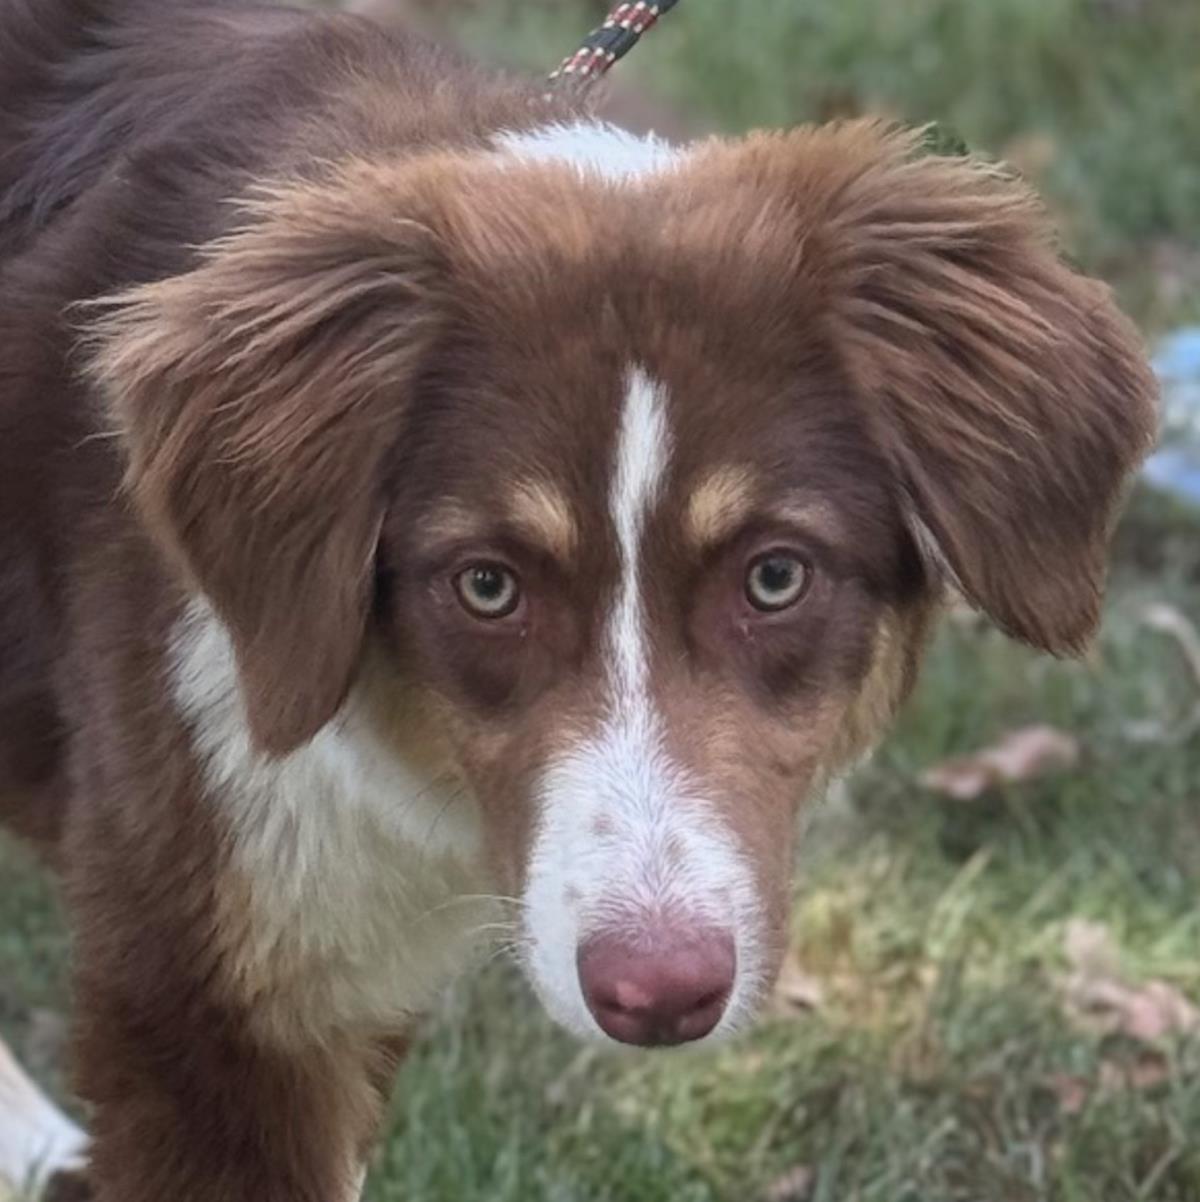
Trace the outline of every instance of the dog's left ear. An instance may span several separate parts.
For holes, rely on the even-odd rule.
[[[384,506],[384,462],[400,436],[415,378],[442,323],[441,264],[429,229],[403,217],[404,198],[375,178],[289,185],[251,201],[247,226],[209,246],[195,269],[119,296],[94,331],[91,373],[101,384],[127,453],[126,484],[144,524],[214,607],[231,634],[251,733],[260,748],[279,755],[307,740],[338,710],[358,662],[372,592],[376,543]]]
[[[789,239],[796,252],[784,266],[804,328],[826,327],[842,360],[855,401],[891,462],[920,540],[974,602],[1010,634],[1053,653],[1078,653],[1098,626],[1110,529],[1131,473],[1153,444],[1157,426],[1156,387],[1136,331],[1116,308],[1107,288],[1072,271],[1058,258],[1047,218],[1029,188],[996,167],[966,159],[924,155],[920,135],[864,121],[753,136],[731,150],[719,146],[702,161],[725,195],[748,189],[774,227],[795,220]],[[762,265],[777,278],[774,262],[788,259],[777,253]]]
[[[1157,426],[1156,387],[1136,331],[1116,308],[1107,288],[1072,271],[1058,257],[1041,207],[1026,186],[994,167],[963,159],[922,156],[912,136],[861,126],[840,131],[858,167],[827,210],[826,249],[838,263],[831,312],[852,380],[916,513],[967,595],[1008,633],[1052,653],[1078,653],[1099,625],[1109,533],[1131,473],[1153,444]]]

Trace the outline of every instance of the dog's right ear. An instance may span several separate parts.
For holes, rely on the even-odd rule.
[[[309,738],[335,713],[347,693],[359,655],[372,592],[375,547],[383,510],[383,462],[400,435],[415,379],[442,324],[445,273],[435,238],[427,226],[408,217],[395,179],[362,169],[319,183],[299,183],[262,191],[249,204],[247,225],[207,247],[196,269],[119,295],[94,329],[91,373],[101,384],[127,453],[126,484],[142,520],[216,610],[232,637],[250,729],[257,746],[282,755]]]

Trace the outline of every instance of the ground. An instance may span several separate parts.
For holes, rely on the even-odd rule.
[[[1200,693],[1185,654],[1187,623],[1200,621],[1200,525],[1140,493],[1118,539],[1118,569],[1103,635],[1089,663],[1059,664],[1017,649],[969,618],[947,622],[904,720],[872,763],[817,813],[801,866],[792,961],[776,1013],[754,1033],[720,1052],[598,1057],[552,1029],[510,967],[499,961],[455,992],[406,1065],[392,1127],[367,1187],[370,1202],[1179,1202],[1200,1197],[1200,1034],[1192,1006],[1200,1004],[1200,742],[1186,724]],[[1200,315],[1199,7],[1190,0],[893,0],[764,0],[738,5],[682,4],[630,63],[639,80],[668,101],[731,128],[881,106],[910,120],[950,119],[975,147],[1016,157],[1051,195],[1071,252],[1118,283],[1125,301],[1150,331]],[[0,841],[0,1031],[57,1091],[67,943],[47,883],[14,845]],[[1076,767],[966,801],[951,801],[920,785],[923,770],[1031,723],[1048,723],[1080,741]],[[469,41],[503,57],[547,65],[568,49],[597,5],[499,0],[468,10],[461,25]],[[1176,635],[1147,623],[1148,606],[1174,606]]]

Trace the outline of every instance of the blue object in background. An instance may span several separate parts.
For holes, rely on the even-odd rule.
[[[1152,364],[1162,383],[1163,435],[1161,448],[1148,459],[1144,468],[1144,476],[1153,485],[1183,500],[1200,505],[1200,327],[1187,327],[1174,332],[1161,343]]]

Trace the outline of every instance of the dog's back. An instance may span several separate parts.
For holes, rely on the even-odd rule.
[[[29,246],[66,208],[90,190],[111,166],[115,157],[211,102],[205,90],[230,87],[229,61],[252,34],[252,22],[242,19],[239,40],[230,14],[223,39],[220,0],[184,4],[171,0],[18,0],[0,15],[0,109],[6,116],[0,132],[0,255],[10,258]],[[285,24],[291,15],[281,10],[259,19],[264,27]]]
[[[163,172],[195,187],[208,181],[225,197],[238,172],[300,169],[305,162],[386,145],[401,147],[487,135],[505,109],[517,127],[533,119],[520,111],[523,89],[510,89],[447,50],[398,29],[380,27],[361,17],[221,0],[17,0],[0,12],[0,265],[29,244],[60,214],[112,172],[116,158],[134,159],[151,144],[178,153],[163,155]],[[204,212],[203,197],[195,196],[190,211]]]

